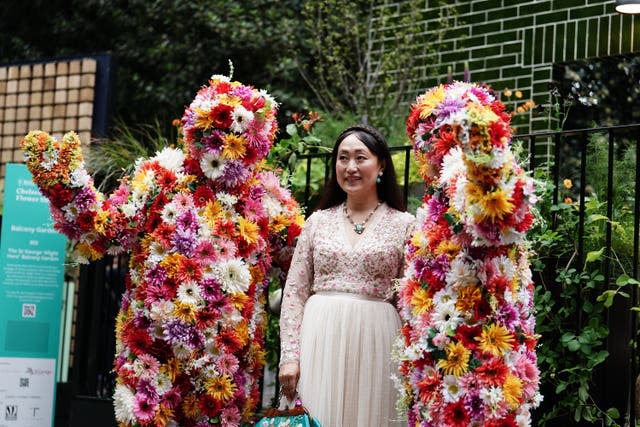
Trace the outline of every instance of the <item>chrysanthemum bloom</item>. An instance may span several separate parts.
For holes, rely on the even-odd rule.
[[[533,307],[533,289],[524,238],[534,218],[530,211],[535,199],[532,181],[516,162],[510,148],[511,139],[508,116],[503,106],[487,89],[471,84],[457,82],[439,86],[418,97],[407,121],[407,128],[426,187],[423,204],[417,211],[418,228],[407,246],[407,270],[399,288],[399,307],[404,323],[397,353],[404,381],[398,381],[402,386],[400,402],[406,404],[411,425],[446,426],[472,426],[530,424],[530,410],[538,405],[541,397],[538,391],[539,374],[536,365]]]
[[[120,187],[110,197],[98,193],[85,169],[77,136],[69,132],[60,142],[40,131],[30,132],[21,143],[36,183],[49,199],[56,228],[77,242],[76,251],[80,260],[95,260],[106,254],[130,253],[129,275],[116,325],[116,355],[114,365],[117,381],[114,403],[116,419],[123,426],[145,425],[202,426],[217,423],[233,427],[248,422],[259,397],[259,380],[264,362],[263,352],[265,288],[273,266],[280,279],[286,274],[292,247],[304,221],[297,205],[275,175],[261,166],[276,134],[276,103],[268,94],[222,76],[213,76],[208,85],[202,87],[181,118],[184,147],[164,149],[151,158],[137,160],[132,176],[122,180]]]

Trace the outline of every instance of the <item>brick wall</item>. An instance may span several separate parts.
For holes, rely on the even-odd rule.
[[[97,66],[97,61],[93,58],[73,59],[34,63],[0,65],[0,201],[4,187],[5,164],[9,162],[23,162],[23,155],[19,147],[20,140],[31,130],[44,130],[59,138],[68,130],[75,130],[83,142],[89,142],[91,138]]]
[[[511,109],[528,99],[532,99],[538,104],[550,104],[548,82],[552,80],[553,64],[597,57],[610,56],[640,51],[640,16],[621,15],[614,11],[615,0],[463,0],[447,1],[448,5],[442,6],[438,0],[424,0],[425,10],[421,21],[414,24],[426,27],[427,32],[436,27],[442,15],[453,25],[446,33],[435,60],[425,58],[425,63],[417,66],[415,72],[418,88],[414,96],[432,86],[448,81],[450,68],[453,79],[462,80],[466,61],[470,72],[470,80],[474,82],[484,82],[501,92],[506,88],[520,90],[524,96],[519,100],[502,98]],[[551,116],[535,115],[529,111],[516,130],[521,133],[556,129]],[[377,7],[389,8],[398,14],[402,13],[403,1],[387,1]],[[458,14],[451,13],[454,8]]]

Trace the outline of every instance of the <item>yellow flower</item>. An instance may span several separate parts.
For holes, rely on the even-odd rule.
[[[183,255],[177,253],[173,253],[166,256],[159,264],[167,271],[167,275],[172,278],[177,274]]]
[[[222,152],[222,156],[226,159],[234,160],[239,159],[244,157],[246,153],[246,142],[244,138],[240,136],[233,134],[229,134],[224,137],[225,142],[224,147]]]
[[[487,193],[478,201],[481,211],[479,215],[482,220],[489,219],[493,222],[498,219],[502,220],[505,215],[513,211],[514,205],[501,188],[489,193]]]
[[[221,104],[225,104],[233,107],[238,106],[242,104],[242,102],[241,98],[227,94],[222,94],[219,99],[219,103]]]
[[[504,398],[511,408],[511,409],[515,409],[519,406],[522,395],[522,385],[521,380],[509,372],[503,385],[503,392]]]
[[[514,339],[511,333],[507,329],[500,325],[492,324],[487,327],[485,326],[481,335],[475,339],[479,342],[479,348],[483,351],[497,356],[501,356],[512,349]]]
[[[194,419],[199,416],[199,409],[197,404],[197,400],[195,396],[191,394],[189,394],[182,399],[182,410],[184,414],[187,418]]]
[[[243,217],[239,217],[238,222],[238,232],[241,238],[246,242],[252,244],[258,242],[260,229],[257,224]]]
[[[510,89],[506,88],[505,89],[503,93],[503,95],[507,97],[511,97],[512,95],[512,91]]]
[[[196,311],[194,307],[190,305],[179,302],[177,302],[174,309],[173,314],[178,318],[186,322],[194,322],[196,318]]]
[[[86,243],[79,243],[76,247],[76,251],[82,256],[90,260],[96,260],[100,258],[101,258],[102,254],[94,249],[92,246]]]
[[[289,219],[283,214],[279,214],[273,218],[270,224],[270,228],[273,232],[278,233],[285,229],[286,227],[289,223]]]
[[[462,288],[459,292],[458,298],[456,303],[456,307],[460,312],[464,313],[473,310],[474,308],[480,300],[482,296],[480,291],[477,287],[472,285]]]
[[[467,199],[468,203],[475,203],[483,198],[484,194],[484,190],[483,190],[482,186],[472,182],[468,182],[465,187]]]
[[[251,282],[254,283],[262,283],[264,279],[264,274],[262,270],[257,266],[253,265],[255,266],[249,266],[249,270],[251,275]]]
[[[432,299],[428,295],[427,291],[422,288],[417,288],[413,294],[411,299],[412,311],[413,315],[418,316],[430,310],[432,306]]]
[[[521,99],[523,95],[521,91],[520,90],[516,90],[514,94],[516,98]]]
[[[233,306],[238,310],[242,310],[247,302],[249,298],[245,293],[241,292],[237,292],[230,294],[230,301]]]
[[[433,253],[436,255],[446,254],[451,259],[455,257],[460,251],[461,247],[452,240],[443,240],[436,248]]]
[[[104,210],[100,209],[94,218],[94,222],[96,231],[100,234],[104,235],[105,229],[108,222],[109,214],[109,212]]]
[[[439,360],[437,366],[442,370],[445,375],[449,375],[460,376],[467,372],[470,355],[470,351],[464,347],[462,343],[456,343],[450,342],[445,349],[447,359]]]
[[[174,413],[172,409],[163,404],[160,404],[156,413],[154,419],[156,426],[160,426],[162,427],[167,426],[170,420],[174,417]]]
[[[236,387],[231,378],[227,374],[222,376],[215,376],[210,378],[206,380],[205,385],[208,394],[216,400],[225,402],[232,398],[235,391]]]
[[[573,184],[571,179],[566,178],[566,179],[563,180],[563,184],[565,188],[570,189],[572,188]]]
[[[167,363],[160,368],[160,372],[165,372],[172,382],[176,379],[178,375],[182,372],[179,359],[175,358],[170,358]]]
[[[209,112],[204,110],[200,108],[195,108],[194,111],[196,115],[195,127],[206,130],[210,128],[212,124],[212,121],[209,115]]]
[[[417,100],[417,105],[420,110],[420,118],[424,119],[431,115],[432,111],[445,99],[445,91],[444,86],[440,85],[434,89],[424,95]]]

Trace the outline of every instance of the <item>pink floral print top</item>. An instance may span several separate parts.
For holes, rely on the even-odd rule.
[[[305,302],[314,293],[324,291],[333,291],[355,293],[376,298],[390,300],[394,292],[395,279],[401,277],[403,271],[404,245],[413,230],[415,218],[410,214],[398,211],[383,204],[371,218],[364,231],[355,244],[350,244],[345,227],[349,227],[343,212],[343,204],[331,208],[315,212],[308,218],[298,240],[284,290],[280,323],[281,335],[281,364],[299,360],[299,336]]]

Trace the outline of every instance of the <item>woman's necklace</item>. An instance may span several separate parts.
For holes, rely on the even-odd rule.
[[[373,209],[361,223],[355,223],[348,212],[346,203],[345,201],[344,208],[344,212],[346,217],[353,226],[353,231],[359,235],[363,233],[365,229],[365,226],[368,221],[381,204],[379,201]]]

